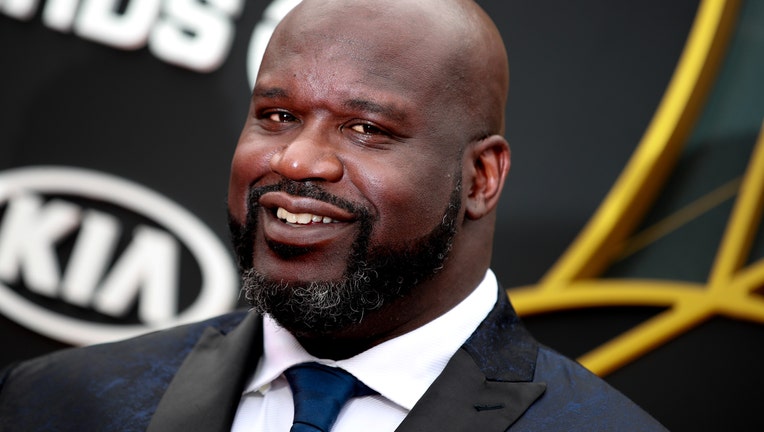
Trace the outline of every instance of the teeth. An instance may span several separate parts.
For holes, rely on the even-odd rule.
[[[312,223],[321,223],[328,224],[338,222],[330,217],[305,213],[295,214],[289,212],[283,208],[279,207],[277,210],[276,214],[278,218],[292,224],[306,225]]]

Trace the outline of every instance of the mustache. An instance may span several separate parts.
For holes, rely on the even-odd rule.
[[[315,182],[305,181],[301,182],[283,178],[277,183],[269,185],[258,186],[250,185],[247,203],[247,210],[248,218],[255,214],[256,209],[259,207],[259,199],[265,194],[271,192],[283,192],[292,196],[309,198],[328,203],[351,213],[358,220],[369,220],[371,213],[367,207],[361,204],[337,196],[328,192],[321,186]]]
[[[246,217],[244,221],[237,221],[228,211],[228,223],[230,239],[237,258],[237,263],[241,272],[251,268],[254,251],[253,248],[256,229],[258,222],[259,200],[265,193],[281,191],[293,196],[310,198],[329,203],[351,213],[359,224],[359,236],[366,236],[370,233],[373,220],[371,211],[363,205],[339,197],[328,192],[322,187],[312,182],[299,182],[283,178],[277,183],[260,186],[250,185],[248,192]]]

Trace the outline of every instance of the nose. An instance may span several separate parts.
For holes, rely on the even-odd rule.
[[[323,181],[336,182],[342,178],[344,169],[342,162],[338,157],[334,148],[328,142],[326,138],[322,138],[319,134],[304,130],[298,137],[272,156],[270,160],[270,166],[271,170],[287,178],[297,181]]]

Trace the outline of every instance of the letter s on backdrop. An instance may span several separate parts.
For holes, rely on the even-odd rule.
[[[164,13],[153,29],[149,37],[149,48],[153,54],[164,61],[201,72],[209,72],[218,68],[225,60],[229,52],[235,31],[233,20],[241,13],[244,0],[209,0],[206,4],[193,0],[164,0]]]

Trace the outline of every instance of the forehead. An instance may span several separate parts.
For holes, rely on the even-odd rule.
[[[449,78],[447,62],[449,49],[445,41],[425,36],[433,33],[422,26],[416,27],[409,17],[397,20],[386,17],[347,14],[345,19],[317,16],[307,22],[300,16],[287,18],[274,35],[266,51],[258,78],[258,84],[278,78],[295,78],[303,85],[314,89],[340,84],[371,92],[378,91],[402,92],[422,98],[435,96]]]

